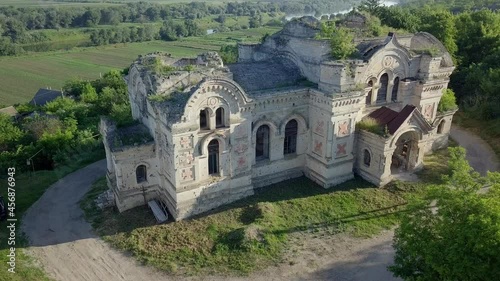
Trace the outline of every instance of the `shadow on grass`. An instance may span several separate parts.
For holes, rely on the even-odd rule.
[[[247,225],[251,224],[263,216],[262,209],[257,207],[257,203],[274,202],[281,202],[290,200],[310,197],[320,195],[329,194],[340,191],[347,191],[362,188],[374,188],[375,186],[365,181],[359,177],[348,181],[338,186],[327,189],[323,188],[304,176],[254,190],[255,194],[251,196],[194,216],[184,220],[186,222],[200,219],[235,209],[242,209],[238,219],[242,224]],[[114,208],[107,208],[102,211],[95,207],[93,200],[100,194],[108,188],[104,179],[99,179],[94,185],[82,201],[81,206],[85,211],[86,218],[98,231],[100,235],[113,235],[119,233],[129,233],[137,228],[152,226],[156,224],[153,213],[147,206],[140,206],[120,213]],[[170,216],[167,224],[174,222]]]
[[[250,215],[258,215],[258,211],[253,205],[258,203],[269,202],[271,203],[287,201],[295,199],[305,198],[320,195],[329,194],[340,191],[347,191],[355,189],[371,188],[375,188],[376,186],[362,179],[361,177],[357,176],[353,179],[336,186],[326,189],[322,187],[303,175],[302,177],[292,179],[271,185],[259,188],[254,190],[254,195],[242,199],[192,217],[186,220],[192,220],[201,218],[210,215],[216,214],[237,208],[246,208],[240,219],[242,223],[252,223],[257,217],[251,218]]]
[[[312,231],[333,227],[334,229],[338,229],[340,225],[348,223],[364,221],[385,217],[396,215],[403,212],[409,211],[401,208],[407,205],[407,203],[402,203],[386,207],[377,209],[369,211],[359,212],[355,214],[347,216],[342,217],[329,222],[316,223],[298,226],[290,228],[273,231],[274,234],[288,234],[296,232],[307,231],[305,230]]]

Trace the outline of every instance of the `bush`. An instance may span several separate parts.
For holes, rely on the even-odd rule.
[[[376,119],[370,117],[366,117],[356,124],[356,129],[365,130],[370,132],[381,136],[386,137],[389,135],[387,128],[387,126],[384,128],[380,125]]]
[[[224,63],[227,64],[236,63],[238,60],[238,49],[237,45],[224,45],[226,46],[222,46],[219,52],[219,54],[221,57]]]
[[[264,25],[268,26],[277,27],[282,27],[284,25],[282,21],[278,19],[273,19],[269,21]]]
[[[354,36],[350,30],[346,28],[342,27],[337,27],[332,21],[327,23],[322,23],[321,27],[321,31],[319,34],[318,39],[330,39],[331,47],[331,54],[334,59],[346,59],[352,56],[356,52],[356,48],[354,42]]]
[[[445,112],[457,109],[456,99],[454,93],[451,89],[447,89],[443,91],[443,94],[440,101],[438,105],[438,112]]]
[[[115,121],[119,127],[126,126],[130,124],[134,121],[132,117],[130,105],[128,104],[113,104],[112,109],[110,115],[111,119]]]

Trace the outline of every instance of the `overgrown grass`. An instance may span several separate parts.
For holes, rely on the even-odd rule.
[[[98,180],[82,204],[88,218],[101,236],[115,247],[132,253],[142,262],[172,273],[185,274],[245,274],[281,261],[281,255],[287,244],[289,235],[295,232],[326,232],[330,234],[345,233],[360,237],[366,237],[397,224],[397,211],[404,209],[406,191],[383,189],[378,188],[360,179],[355,179],[341,185],[334,190],[325,190],[306,178],[299,178],[266,187],[253,196],[194,219],[155,226],[153,216],[146,207],[140,207],[120,214],[109,208],[102,212],[97,212],[92,199],[106,189],[105,179]]]
[[[421,196],[429,185],[441,183],[443,175],[449,172],[447,167],[448,151],[445,149],[425,158],[425,168],[418,173],[422,181],[414,183],[394,182],[383,188],[378,188],[358,178],[347,182],[327,191],[304,177],[279,183],[260,190],[253,196],[188,220],[160,225],[156,225],[153,215],[147,207],[139,207],[120,214],[111,208],[100,211],[95,206],[94,199],[107,188],[105,178],[98,180],[81,203],[87,218],[100,235],[115,247],[132,253],[139,261],[174,274],[202,275],[207,274],[244,275],[259,269],[282,262],[283,249],[288,248],[290,235],[297,232],[306,233],[320,233],[328,235],[342,233],[358,237],[368,237],[397,224],[399,213],[404,210],[407,200],[412,197]]]
[[[378,122],[376,119],[370,117],[366,117],[359,121],[356,125],[356,129],[363,130],[385,137],[387,134],[382,127]]]
[[[0,222],[0,229],[3,229],[0,233],[0,280],[19,281],[39,281],[50,280],[42,269],[35,264],[31,257],[26,255],[23,250],[28,244],[25,238],[19,232],[23,216],[27,209],[41,197],[48,187],[68,174],[100,159],[104,158],[104,151],[101,149],[86,155],[82,156],[77,160],[73,161],[70,165],[60,167],[51,171],[37,171],[33,174],[15,174],[16,184],[16,208],[15,213],[18,220],[16,224],[17,231],[16,240],[16,273],[12,274],[7,271],[8,265],[7,266],[8,257],[6,256],[9,252],[8,248],[11,248],[6,243],[8,235],[7,231],[5,231],[8,223],[4,221]],[[6,183],[6,178],[0,178],[1,184]]]

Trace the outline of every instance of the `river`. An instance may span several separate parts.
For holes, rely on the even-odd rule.
[[[296,18],[306,16],[315,16],[315,13],[304,13],[302,14],[292,14],[286,15],[286,20],[288,21],[292,19],[292,18]],[[351,8],[347,10],[335,11],[329,13],[323,14],[321,16],[325,15],[336,14],[344,14],[349,12],[352,10],[352,6]],[[399,4],[399,2],[397,1],[381,1],[381,4],[385,6],[391,6]]]

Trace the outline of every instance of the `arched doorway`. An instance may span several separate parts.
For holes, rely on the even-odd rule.
[[[445,120],[443,120],[439,123],[437,131],[438,134],[442,134],[443,132],[444,127],[445,123]]]
[[[396,148],[392,156],[391,169],[391,173],[393,174],[411,171],[416,167],[418,159],[419,149],[418,144],[419,138],[419,134],[414,131],[410,131],[403,134],[397,139],[396,144]]]

